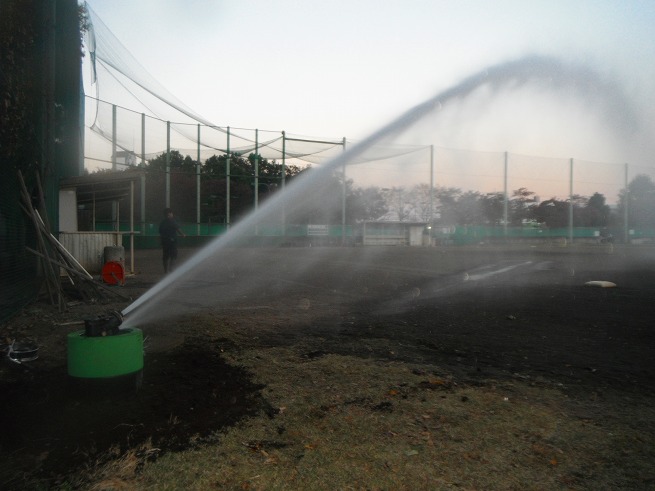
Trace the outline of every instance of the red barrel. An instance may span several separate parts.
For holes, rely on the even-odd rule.
[[[124,267],[122,263],[117,261],[107,261],[103,267],[101,275],[104,282],[110,285],[124,285],[125,281],[125,272]]]

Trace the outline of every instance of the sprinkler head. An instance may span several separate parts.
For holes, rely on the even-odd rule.
[[[105,315],[100,315],[94,318],[84,320],[85,326],[85,335],[88,337],[97,337],[115,335],[119,333],[119,328],[123,321],[123,317],[119,311],[110,311]]]

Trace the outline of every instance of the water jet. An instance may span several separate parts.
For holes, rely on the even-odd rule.
[[[432,144],[431,136],[440,121],[465,102],[492,99],[527,89],[547,93],[574,94],[587,104],[592,102],[605,112],[611,112],[627,133],[639,125],[631,103],[617,84],[588,66],[575,64],[544,56],[527,56],[522,58],[495,65],[476,73],[408,110],[361,141],[345,149],[343,153],[304,174],[268,199],[266,204],[231,226],[228,231],[199,250],[182,265],[155,285],[122,311],[125,318],[124,327],[136,326],[177,315],[184,311],[233,306],[260,300],[263,293],[279,292],[283,302],[287,300],[291,291],[297,292],[299,298],[306,298],[307,283],[311,281],[311,270],[324,263],[340,264],[347,254],[345,250],[327,251],[312,246],[312,253],[305,251],[295,254],[293,267],[286,268],[275,260],[276,252],[266,251],[270,258],[260,257],[256,248],[244,247],[252,234],[257,234],[261,224],[277,224],[283,230],[296,219],[304,219],[303,213],[320,205],[320,209],[312,219],[326,222],[338,215],[343,226],[345,210],[343,187],[337,192],[327,184],[334,182],[343,183],[352,178],[352,186],[365,191],[365,184],[380,177],[371,171],[367,174],[366,162],[379,162],[378,149],[397,144]],[[426,165],[423,176],[430,202],[422,202],[422,210],[433,220],[433,170]],[[410,165],[402,157],[403,171],[397,178],[411,178]],[[473,272],[466,277],[472,281],[486,278],[486,272]],[[400,186],[394,175],[386,181],[387,187]],[[364,256],[356,265],[356,269],[363,269],[368,261]],[[340,284],[346,292],[352,284],[345,280]],[[313,308],[314,302],[303,302],[297,305]],[[353,271],[344,271],[343,278],[353,277]],[[508,174],[500,172],[496,185],[502,185],[501,177]],[[377,251],[369,248],[369,257],[374,257]],[[348,295],[334,300],[345,302]],[[492,274],[504,274],[502,268]],[[385,188],[376,180],[376,187]],[[404,202],[397,206],[404,211]],[[505,198],[509,190],[503,190]],[[280,293],[286,289],[286,297]]]

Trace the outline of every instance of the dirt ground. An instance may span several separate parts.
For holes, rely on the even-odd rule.
[[[66,373],[66,335],[83,327],[79,321],[131,304],[117,297],[106,305],[75,304],[63,313],[40,299],[0,328],[0,340],[33,340],[39,348],[39,359],[20,365],[5,359],[0,366],[0,422],[0,489],[28,489],[37,482],[45,488],[65,483],[69,474],[94,465],[124,449],[150,440],[158,449],[150,458],[212,440],[217,431],[263,410],[274,417],[277,410],[269,404],[245,368],[227,363],[223,355],[245,348],[295,345],[310,359],[336,354],[413,363],[432,363],[464,384],[482,384],[486,380],[519,379],[543,383],[560,389],[574,400],[602,400],[607,409],[618,412],[627,405],[651,405],[655,399],[655,336],[652,324],[655,293],[655,249],[645,246],[585,246],[573,247],[516,245],[508,248],[482,246],[466,248],[379,248],[374,262],[344,280],[344,274],[361,261],[361,248],[333,249],[341,260],[320,262],[324,268],[283,291],[268,291],[235,305],[210,308],[142,327],[146,336],[143,384],[137,391],[132,377],[95,383],[74,381]],[[159,251],[139,251],[135,258],[135,273],[119,291],[135,300],[161,279]],[[261,255],[289,264],[302,263],[310,248],[262,250]],[[215,324],[240,332],[239,343],[216,335]],[[585,285],[592,280],[611,281],[618,286],[609,289]],[[181,256],[190,257],[194,251],[185,250]],[[591,409],[581,404],[581,413]]]

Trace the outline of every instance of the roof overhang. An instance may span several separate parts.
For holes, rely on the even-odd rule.
[[[74,188],[76,192],[78,204],[82,204],[94,202],[116,201],[130,196],[131,184],[136,181],[139,181],[147,175],[145,170],[130,169],[125,171],[107,172],[103,172],[80,176],[71,177],[60,180],[59,189],[69,189]]]

